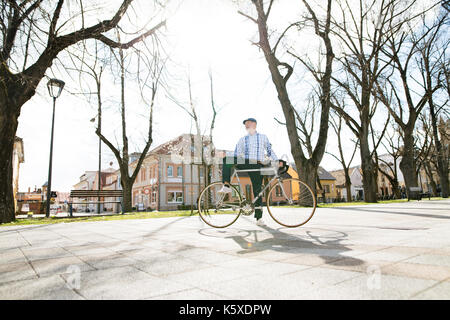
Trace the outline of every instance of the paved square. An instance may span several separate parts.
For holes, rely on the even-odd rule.
[[[278,226],[265,211],[266,227],[257,227],[251,217],[242,217],[231,227],[224,229],[214,229],[201,222],[198,216],[136,220],[0,227],[0,299],[450,299],[450,200],[426,201],[329,208],[319,208],[314,217],[305,227],[289,229]]]

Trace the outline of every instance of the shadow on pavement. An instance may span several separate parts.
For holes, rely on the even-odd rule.
[[[309,241],[297,236],[282,232],[278,229],[274,229],[267,226],[260,227],[269,233],[274,237],[258,240],[258,235],[265,232],[261,230],[247,229],[243,229],[238,232],[231,232],[231,235],[222,237],[225,239],[231,239],[237,243],[243,250],[236,252],[243,255],[254,252],[269,251],[292,253],[293,257],[299,254],[303,254],[316,255],[324,261],[324,264],[352,266],[360,265],[364,264],[364,261],[350,256],[345,256],[341,253],[352,251],[352,249],[342,244],[342,241],[347,238],[347,234],[343,232],[339,232],[342,236],[316,236],[311,232],[307,230],[307,235],[317,243]],[[226,231],[207,228],[199,230],[199,233],[206,236],[211,236],[215,237],[214,232],[219,232],[226,233]],[[253,235],[254,240],[250,243],[246,238]],[[209,235],[204,231],[211,230]],[[333,250],[330,252],[326,253],[327,250]]]

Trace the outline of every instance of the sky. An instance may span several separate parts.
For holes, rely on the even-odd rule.
[[[168,93],[184,104],[187,100],[187,73],[191,79],[193,96],[203,130],[208,127],[211,115],[208,71],[213,73],[215,102],[219,109],[214,132],[214,142],[217,148],[232,150],[239,138],[246,134],[241,120],[252,116],[258,120],[258,132],[266,134],[279,158],[284,155],[292,159],[286,128],[274,119],[285,120],[262,52],[251,41],[257,39],[256,25],[237,13],[237,3],[224,0],[186,0],[170,5],[166,13],[168,20],[166,31],[170,62],[167,66],[168,78],[166,90],[159,90],[154,112],[153,142],[151,149],[183,133],[195,132],[191,119],[183,110],[169,99]],[[55,120],[52,190],[69,191],[86,170],[98,170],[98,138],[95,133],[95,124],[89,121],[96,115],[96,101],[75,93],[79,87],[76,77],[64,78],[67,88],[57,100]],[[43,81],[39,84],[38,93],[22,108],[17,135],[24,140],[25,161],[21,166],[19,178],[19,189],[23,191],[41,186],[47,179],[48,169],[52,105]],[[147,129],[146,110],[136,90],[132,88],[126,92],[131,152],[141,150]],[[120,136],[120,123],[117,117],[119,84],[110,77],[106,77],[103,90],[105,103],[104,118],[102,129],[105,135],[115,142]],[[301,1],[287,0],[273,9],[273,25],[285,26],[302,13]],[[300,70],[290,81],[295,85],[296,107],[300,111],[305,109],[307,95],[311,88],[305,72]],[[315,37],[311,31],[305,31],[297,44],[299,52],[314,52]],[[107,147],[103,144],[102,161],[103,168],[118,167],[116,160]],[[327,170],[340,169],[339,162],[326,153],[321,164]],[[328,151],[336,152],[336,137],[329,128]],[[343,139],[350,142],[351,133],[345,129]],[[347,155],[352,150],[352,142],[345,145]],[[137,1],[144,13],[145,3]],[[358,165],[359,159],[357,154],[353,163]],[[142,13],[141,19],[145,21],[146,15]]]

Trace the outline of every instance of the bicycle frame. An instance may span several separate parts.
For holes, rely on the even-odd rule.
[[[242,190],[242,186],[239,177],[239,172],[257,172],[257,171],[261,172],[268,171],[274,173],[274,176],[267,184],[263,185],[260,192],[251,202],[253,204],[260,198],[261,198],[265,191],[271,186],[272,182],[276,180],[281,181],[281,177],[279,176],[278,171],[276,168],[270,167],[266,168],[262,167],[264,168],[256,169],[235,169],[234,172],[230,178],[230,185],[233,180],[236,177],[237,180],[240,188],[239,191],[243,200],[246,200],[245,194],[243,194]],[[279,184],[284,197],[288,198],[283,186],[283,184]],[[288,202],[292,202],[291,198]]]

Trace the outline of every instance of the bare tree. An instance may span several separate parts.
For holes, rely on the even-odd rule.
[[[328,122],[329,118],[332,64],[334,57],[331,41],[329,37],[330,31],[331,11],[332,1],[328,0],[324,21],[321,20],[306,0],[302,0],[309,16],[305,18],[306,22],[311,23],[315,33],[321,40],[325,47],[325,70],[314,68],[298,55],[291,51],[291,55],[300,61],[310,71],[317,82],[320,94],[320,124],[318,137],[314,149],[310,150],[311,154],[308,158],[302,149],[301,140],[298,130],[297,122],[299,118],[292,103],[287,87],[287,83],[294,71],[293,66],[286,62],[281,61],[277,56],[277,49],[288,31],[292,28],[301,26],[300,21],[290,24],[281,34],[275,42],[271,44],[269,33],[269,27],[267,23],[274,1],[269,1],[266,10],[264,0],[252,0],[256,13],[256,18],[245,13],[238,12],[256,24],[258,29],[259,41],[255,44],[262,50],[271,75],[272,81],[275,86],[285,119],[286,127],[291,147],[291,151],[300,177],[316,192],[317,170],[324,154],[328,132]]]
[[[398,165],[401,157],[402,147],[401,145],[402,139],[400,130],[395,126],[395,121],[390,120],[390,126],[394,129],[392,130],[386,131],[386,133],[381,141],[381,143],[384,148],[389,156],[387,159],[381,156],[377,156],[378,164],[378,170],[389,182],[393,191],[395,199],[400,199],[401,195],[398,178]]]
[[[416,61],[422,77],[422,82],[423,86],[428,93],[427,98],[428,107],[431,118],[432,135],[436,153],[437,162],[437,166],[441,187],[442,197],[446,198],[449,197],[449,148],[442,144],[443,135],[439,133],[438,125],[440,114],[444,115],[450,111],[448,104],[450,98],[449,79],[449,60],[445,58],[450,40],[448,36],[448,27],[449,21],[448,11],[445,11],[431,27],[427,27],[424,20],[424,28],[427,28],[431,34],[429,38],[428,37],[421,40],[418,46],[418,50],[420,54]],[[447,89],[447,95],[439,105],[438,100],[433,93],[437,90],[442,88],[441,95],[445,96],[444,90]],[[444,129],[443,134],[447,134]]]
[[[430,118],[424,111],[419,117],[421,128],[417,128],[415,136],[416,136],[419,144],[416,148],[418,149],[417,162],[417,167],[419,172],[422,167],[427,177],[428,185],[428,192],[430,187],[432,191],[433,196],[438,196],[437,185],[435,178],[435,173],[438,171],[433,168],[433,166],[437,168],[435,148],[433,140],[433,135],[431,127]]]
[[[213,135],[216,119],[220,110],[217,107],[214,96],[214,87],[213,74],[212,70],[209,70],[208,75],[209,79],[210,95],[211,119],[207,127],[202,130],[201,121],[198,112],[198,107],[193,97],[191,78],[190,72],[187,76],[188,102],[183,102],[172,95],[168,97],[191,118],[195,127],[195,133],[191,135],[191,144],[194,148],[193,157],[191,152],[190,162],[191,170],[191,183],[192,181],[192,170],[194,163],[198,168],[197,172],[198,188],[198,194],[200,194],[202,188],[201,181],[200,170],[203,170],[204,182],[203,187],[209,184],[213,169],[215,152],[215,146],[213,140]],[[191,200],[191,212],[193,212],[193,204]],[[205,135],[207,129],[209,134]]]
[[[35,95],[37,86],[60,52],[80,41],[88,39],[96,39],[112,47],[126,49],[143,40],[157,31],[165,22],[161,22],[141,34],[137,34],[129,41],[122,43],[112,40],[107,36],[107,32],[118,26],[121,20],[134,0],[124,0],[111,18],[89,26],[84,26],[84,14],[83,1],[79,2],[80,6],[67,21],[60,21],[64,0],[52,1],[37,0],[20,2],[12,1],[2,1],[0,5],[0,27],[1,41],[0,56],[0,81],[2,88],[0,92],[0,153],[0,223],[8,222],[14,220],[14,207],[12,181],[12,158],[14,138],[16,133],[21,107]],[[61,28],[68,29],[68,21],[81,16],[82,24],[81,28],[67,33],[62,34]]]
[[[125,212],[132,210],[132,188],[134,183],[153,140],[152,136],[153,130],[153,113],[157,92],[160,85],[162,72],[166,61],[160,57],[158,50],[154,48],[153,52],[148,52],[139,51],[137,55],[137,80],[144,104],[148,105],[148,130],[143,149],[134,165],[132,170],[130,170],[129,138],[127,132],[127,124],[126,115],[127,111],[125,81],[126,83],[126,72],[125,67],[126,59],[123,48],[119,48],[116,60],[119,66],[120,88],[120,95],[121,133],[122,141],[121,146],[117,146],[101,132],[97,126],[96,133],[102,141],[107,145],[114,155],[119,165],[120,175],[120,180],[123,192],[123,204]],[[147,101],[143,92],[149,90],[151,95]]]
[[[347,157],[344,151],[344,146],[341,135],[343,127],[342,119],[339,115],[335,113],[337,117],[330,116],[330,123],[333,130],[337,137],[338,143],[337,147],[338,147],[339,156],[337,156],[332,152],[326,152],[340,162],[342,166],[344,172],[345,184],[347,198],[347,202],[351,202],[352,200],[351,188],[350,167],[356,153],[359,144],[358,140],[352,141],[353,145],[353,150],[350,154],[350,158],[346,161]],[[340,105],[340,101],[336,101],[335,104]]]
[[[414,134],[418,117],[435,92],[440,87],[440,83],[433,83],[423,76],[422,92],[417,92],[413,83],[417,82],[416,78],[409,76],[413,68],[414,57],[422,50],[425,57],[420,63],[425,63],[424,69],[429,68],[433,68],[430,64],[429,55],[432,48],[441,24],[440,22],[431,28],[423,28],[419,34],[412,29],[408,31],[390,29],[385,34],[387,45],[382,47],[382,51],[392,65],[392,74],[386,77],[383,81],[377,80],[375,91],[380,101],[384,104],[402,132],[403,143],[402,154],[400,165],[405,181],[407,193],[409,194],[409,188],[418,186],[414,147]],[[389,87],[395,98],[394,101],[385,96],[389,91]],[[396,74],[400,79],[401,89],[397,87],[395,79]],[[379,84],[384,81],[384,85]]]
[[[343,118],[352,131],[359,140],[360,148],[361,166],[363,178],[364,198],[366,202],[377,202],[377,165],[373,157],[376,147],[370,147],[370,135],[373,119],[378,101],[372,98],[372,94],[378,79],[389,65],[389,61],[383,61],[380,57],[381,51],[385,44],[384,33],[401,28],[403,21],[399,18],[412,7],[413,3],[402,4],[395,0],[384,0],[368,2],[361,0],[357,2],[351,2],[347,0],[339,0],[338,5],[340,13],[335,15],[332,22],[334,35],[341,45],[341,53],[337,59],[343,71],[333,76],[333,80],[344,90],[356,109],[356,116],[334,104],[333,107]]]

